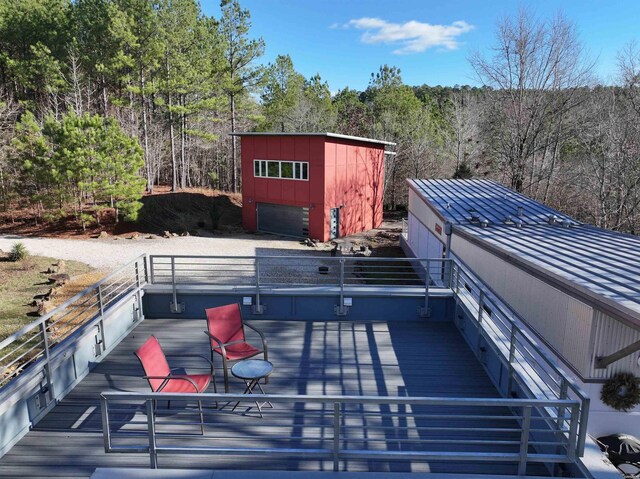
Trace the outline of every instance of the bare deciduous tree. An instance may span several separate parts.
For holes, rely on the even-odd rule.
[[[569,114],[581,101],[580,88],[589,82],[591,65],[585,62],[583,51],[574,27],[565,17],[559,14],[552,21],[541,21],[535,18],[531,12],[522,9],[515,18],[506,18],[499,25],[494,54],[490,59],[476,53],[470,60],[481,82],[485,85],[492,87],[488,106],[493,109],[488,126],[493,153],[503,166],[506,179],[515,190],[535,194],[539,184],[552,177],[557,161],[557,149],[560,134],[566,130],[563,126]]]

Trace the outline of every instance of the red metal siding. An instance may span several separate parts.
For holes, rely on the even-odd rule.
[[[243,227],[251,231],[257,230],[257,203],[264,202],[309,208],[309,237],[322,239],[324,176],[323,138],[310,136],[274,136],[270,137],[246,136],[241,138],[241,153],[243,189]],[[254,159],[304,161],[309,162],[309,181],[284,179],[262,178],[254,177]]]
[[[325,162],[326,173],[324,234],[325,240],[329,237],[330,208],[340,207],[340,236],[345,236],[377,227],[382,223],[382,210],[384,175],[384,145],[374,145],[346,140],[338,140],[327,138],[325,148],[326,161]]]

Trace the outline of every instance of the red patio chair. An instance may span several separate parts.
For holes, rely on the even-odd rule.
[[[159,342],[155,336],[151,335],[142,346],[137,349],[134,354],[138,357],[145,373],[144,379],[147,379],[152,392],[173,393],[201,393],[205,391],[213,379],[214,391],[217,392],[214,376],[213,364],[206,357],[199,355],[165,355]],[[173,374],[166,357],[198,357],[206,360],[210,368],[209,374]],[[204,435],[204,420],[201,400],[198,400],[198,404],[201,423],[201,430]]]
[[[248,324],[243,322],[239,303],[206,309],[208,331],[204,331],[210,339],[211,347],[211,359],[213,363],[214,352],[222,356],[225,392],[229,393],[228,363],[249,358],[264,353],[264,359],[268,360],[267,342],[262,332]],[[247,342],[244,329],[245,325],[260,336],[262,343],[262,349],[257,348]]]

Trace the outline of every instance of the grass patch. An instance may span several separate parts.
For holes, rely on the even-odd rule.
[[[51,287],[48,281],[47,270],[56,259],[44,257],[32,256],[24,260],[16,262],[0,261],[0,341],[37,319],[34,313],[36,308],[30,305],[35,296],[46,294]],[[84,284],[83,275],[91,272],[92,268],[86,264],[74,261],[65,261],[66,265],[65,272],[71,276],[71,281],[61,289],[55,300],[55,304],[59,304],[75,294],[86,286],[77,290],[79,284]],[[93,282],[99,280],[92,276]]]

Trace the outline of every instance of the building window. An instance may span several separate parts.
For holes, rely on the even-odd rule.
[[[286,179],[301,180],[308,180],[308,162],[288,161],[258,160],[254,160],[254,177],[262,177]]]

